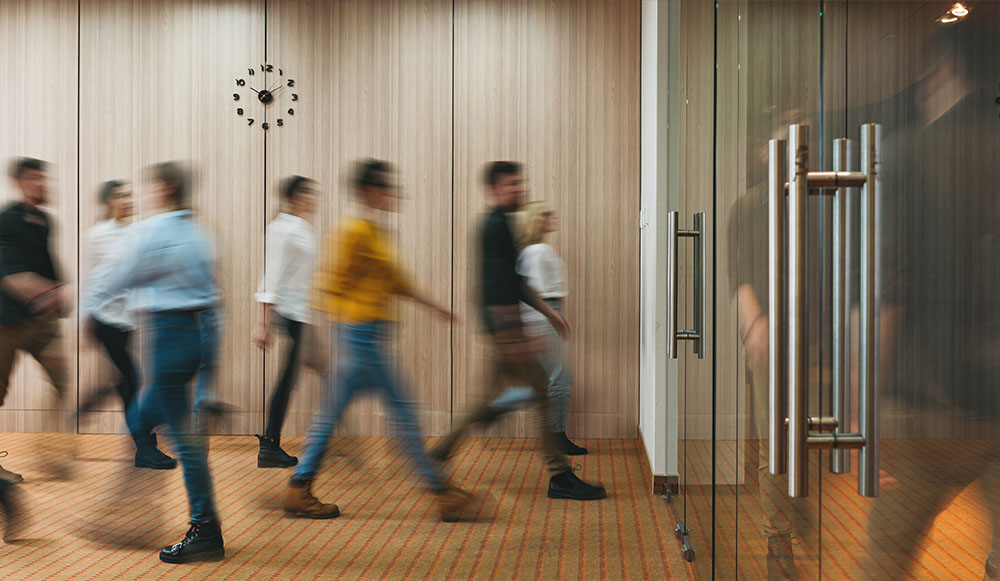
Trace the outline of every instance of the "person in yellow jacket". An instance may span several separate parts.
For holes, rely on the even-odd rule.
[[[471,497],[450,485],[438,468],[429,461],[424,449],[417,419],[388,357],[387,347],[394,322],[389,303],[396,296],[407,297],[437,312],[445,322],[452,322],[452,313],[426,299],[401,271],[387,231],[377,220],[382,213],[396,211],[397,199],[394,170],[388,162],[364,159],[355,168],[354,185],[360,208],[360,216],[343,218],[336,235],[327,237],[314,286],[314,309],[328,314],[330,341],[340,338],[339,371],[327,370],[323,384],[323,404],[312,419],[300,462],[290,481],[284,508],[291,515],[312,518],[332,518],[339,515],[338,505],[322,503],[311,493],[311,483],[320,467],[336,424],[354,395],[365,390],[377,391],[389,404],[399,433],[412,460],[434,494],[443,519],[449,522],[458,520]]]

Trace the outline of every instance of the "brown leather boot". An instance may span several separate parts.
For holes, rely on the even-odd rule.
[[[339,516],[339,507],[335,504],[326,504],[319,501],[311,492],[311,481],[302,485],[290,484],[287,493],[284,508],[286,515],[317,519],[327,519]]]
[[[454,487],[449,486],[443,490],[435,492],[435,504],[437,508],[441,513],[443,522],[457,522],[461,520],[463,514],[469,507],[473,499],[473,495]]]

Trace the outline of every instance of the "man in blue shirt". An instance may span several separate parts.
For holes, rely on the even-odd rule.
[[[83,311],[89,318],[106,299],[128,288],[137,289],[135,306],[150,313],[154,329],[153,381],[146,392],[134,401],[126,416],[132,434],[146,434],[156,425],[167,424],[176,442],[190,505],[190,529],[182,541],[162,549],[160,559],[170,563],[215,560],[224,558],[224,547],[207,458],[207,441],[193,426],[188,397],[188,386],[203,359],[200,327],[202,313],[217,306],[217,291],[213,274],[213,253],[207,238],[188,208],[190,174],[175,162],[154,165],[149,171],[152,182],[147,195],[160,213],[133,226],[128,246],[116,261],[109,261],[95,272],[83,300]],[[137,463],[146,443],[137,440]]]

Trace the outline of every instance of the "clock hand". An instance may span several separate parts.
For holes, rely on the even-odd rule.
[[[250,90],[256,93],[259,93],[259,91],[255,89],[251,86],[250,85]]]

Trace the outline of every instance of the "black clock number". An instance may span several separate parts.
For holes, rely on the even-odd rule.
[[[241,96],[237,93],[233,93],[233,97],[234,101],[239,101],[240,97]]]
[[[281,68],[279,68],[278,71],[280,76],[283,76],[283,72]]]
[[[236,85],[242,87],[243,85],[244,87],[246,83],[244,79],[236,79]]]
[[[286,83],[288,87],[293,87],[295,86],[295,82],[294,79],[289,78]]]
[[[287,111],[288,114],[290,115],[294,115],[294,110],[293,108],[289,108]]]
[[[248,126],[252,125],[254,123],[254,119],[252,118],[248,118]]]
[[[283,126],[283,120],[282,118],[278,118],[276,122],[277,126]]]
[[[267,122],[264,122],[261,127],[265,131],[269,129],[269,126]]]
[[[273,72],[273,67],[271,64],[267,64],[266,67],[266,71],[264,72]]]
[[[265,72],[265,66],[266,65],[262,64],[260,66],[261,71],[264,72]]]
[[[244,113],[244,109],[242,108],[237,108],[237,115],[238,115],[242,116]]]
[[[293,101],[297,101],[298,99],[298,95],[294,93],[291,96],[291,100]]]
[[[255,74],[255,70],[252,68],[248,68],[248,75],[252,76]]]

